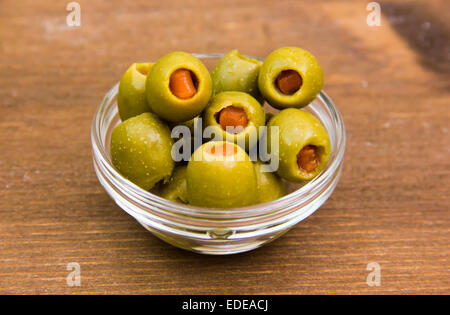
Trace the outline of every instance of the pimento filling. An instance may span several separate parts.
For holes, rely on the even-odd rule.
[[[178,69],[171,74],[169,86],[172,94],[179,98],[184,100],[192,98],[197,92],[196,83],[196,78],[192,71],[185,69]]]
[[[232,106],[228,106],[216,114],[216,120],[220,125],[222,129],[227,131],[227,126],[229,131],[236,134],[240,132],[247,126],[249,121],[246,113],[244,109],[238,107]]]
[[[291,95],[297,92],[301,87],[303,82],[302,83],[302,78],[299,73],[294,70],[286,70],[281,72],[278,76],[276,80],[276,85],[281,93],[282,93],[286,95]]]
[[[313,145],[307,145],[301,149],[297,156],[297,163],[299,168],[309,173],[316,169],[319,165],[320,160],[319,159],[318,147]]]
[[[213,146],[209,148],[209,153],[213,155],[220,156],[229,156],[237,154],[237,150],[236,146],[230,143],[224,142],[222,143],[213,145]]]

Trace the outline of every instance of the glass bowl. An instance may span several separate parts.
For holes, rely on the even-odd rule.
[[[335,188],[341,173],[345,148],[345,130],[342,118],[331,99],[322,91],[314,101],[304,109],[319,118],[328,131],[332,149],[330,159],[325,169],[315,179],[303,186],[286,183],[289,194],[272,202],[242,208],[226,209],[217,209],[201,208],[177,203],[164,199],[133,184],[118,173],[111,163],[109,148],[110,136],[115,126],[120,123],[117,106],[118,83],[105,96],[94,116],[91,129],[94,169],[101,184],[117,205],[133,217],[150,232],[164,241],[177,247],[203,254],[232,254],[252,250],[274,240],[316,211],[329,197]],[[193,54],[204,62],[210,70],[223,54]],[[265,109],[271,112],[278,112],[266,104]]]

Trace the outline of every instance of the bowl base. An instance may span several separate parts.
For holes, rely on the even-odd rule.
[[[241,253],[253,250],[273,241],[286,233],[289,229],[282,231],[270,236],[265,235],[265,237],[244,239],[214,239],[204,240],[200,239],[192,240],[185,238],[181,238],[175,235],[168,233],[162,233],[143,223],[138,221],[144,228],[163,241],[178,248],[201,254],[212,255],[228,255]]]

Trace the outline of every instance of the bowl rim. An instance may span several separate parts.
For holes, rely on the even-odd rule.
[[[167,212],[169,216],[183,215],[198,219],[209,219],[213,218],[220,219],[250,219],[255,217],[268,215],[283,211],[289,214],[288,210],[303,204],[307,205],[310,199],[314,199],[339,170],[342,163],[346,144],[345,126],[341,115],[331,98],[322,90],[311,104],[317,99],[324,104],[332,119],[336,134],[336,143],[331,153],[330,158],[324,170],[312,180],[296,190],[278,199],[269,202],[256,204],[251,206],[230,209],[226,208],[208,208],[182,204],[165,199],[141,188],[124,177],[114,168],[101,138],[100,131],[103,115],[110,102],[117,96],[119,83],[116,83],[106,94],[97,108],[94,115],[91,126],[91,140],[94,157],[99,158],[99,162],[103,164],[114,180],[111,184],[116,187],[120,185],[123,192],[130,196],[142,206],[155,207]],[[192,53],[199,59],[220,58],[226,54],[220,53],[205,54],[201,53]],[[245,57],[254,58],[262,61],[264,60],[250,56]],[[146,215],[144,212],[139,215]]]

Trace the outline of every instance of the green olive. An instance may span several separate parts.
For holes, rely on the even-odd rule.
[[[268,124],[268,149],[270,153],[279,159],[279,166],[277,172],[283,179],[294,182],[302,182],[311,180],[319,174],[325,167],[329,159],[331,151],[331,147],[329,137],[325,128],[319,120],[311,114],[303,110],[290,108],[281,111],[273,117]],[[272,146],[271,138],[276,136],[274,127],[278,127],[278,148]]]
[[[186,175],[187,166],[177,166],[173,172],[172,176],[168,182],[161,185],[157,190],[157,194],[163,198],[173,201],[177,202],[186,203],[188,202],[187,196]]]
[[[274,107],[280,109],[292,107],[301,108],[312,102],[323,87],[323,74],[322,69],[316,58],[309,52],[300,48],[294,47],[285,47],[274,51],[266,58],[261,68],[258,81],[259,89],[266,100]]]
[[[174,168],[174,161],[172,160],[171,153],[173,142],[168,126],[164,123],[153,113],[144,113],[140,115],[130,118],[116,126],[111,135],[111,147],[110,151],[113,164],[120,173],[135,184],[146,190],[152,189],[156,183],[162,180],[167,181],[170,177]]]
[[[258,100],[262,100],[262,99],[258,86],[258,78],[261,62],[256,59],[249,58],[239,54],[238,50],[233,50],[221,58],[219,62],[213,70],[211,76],[213,84],[214,95],[224,91],[238,91],[248,93]]]
[[[263,172],[263,168],[264,164],[260,162],[255,162],[255,170],[257,181],[258,193],[259,199],[259,203],[263,203],[271,201],[278,199],[282,197],[286,194],[286,189],[284,184],[278,175],[272,172]]]
[[[153,64],[151,63],[133,63],[127,70],[122,77],[119,84],[118,95],[117,101],[118,105],[119,115],[122,121],[124,121],[129,118],[142,114],[142,113],[151,111],[150,106],[148,105],[145,93],[145,84],[147,76]]]
[[[229,92],[222,92],[214,96],[204,112],[204,121],[205,127],[210,127],[215,135],[220,134],[224,140],[235,143],[247,150],[257,142],[259,138],[259,127],[265,126],[265,113],[259,102],[249,94],[241,92]]]
[[[161,58],[155,63],[147,77],[146,84],[146,90],[147,100],[153,112],[169,122],[182,122],[192,119],[201,113],[208,103],[212,93],[212,84],[210,75],[207,69],[200,60],[190,54],[183,52],[174,52],[168,54]]]
[[[258,203],[256,175],[253,164],[245,151],[238,146],[229,142],[219,141],[212,141],[204,144],[193,153],[187,167],[187,188],[189,204],[206,207],[221,208],[233,208],[247,206]]]

